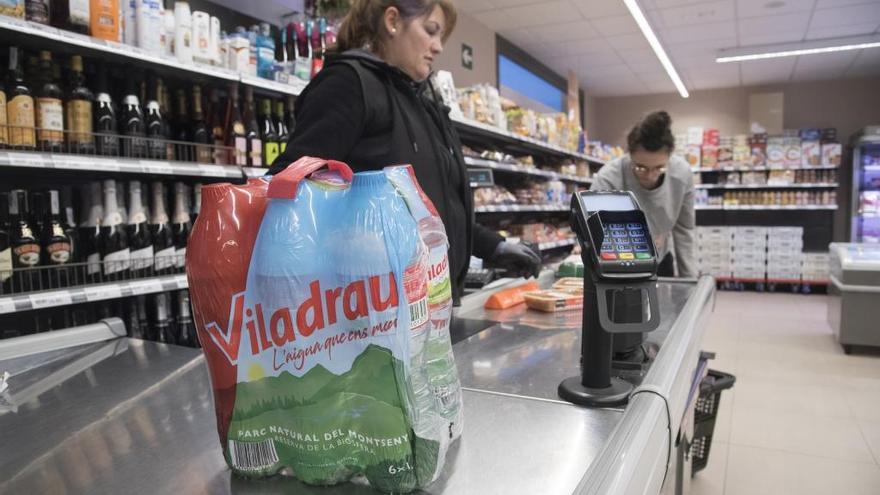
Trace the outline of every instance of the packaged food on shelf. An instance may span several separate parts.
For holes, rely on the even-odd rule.
[[[804,140],[801,144],[801,166],[806,167],[811,167],[820,166],[822,161],[821,152],[821,143],[817,140]]]
[[[717,163],[718,168],[726,168],[733,167],[733,149],[732,140],[726,137],[721,139],[721,143],[718,148]]]
[[[842,147],[841,143],[832,142],[821,144],[821,151],[822,155],[821,164],[824,166],[832,166],[837,167],[841,165]]]
[[[703,130],[703,135],[701,144],[704,146],[714,146],[716,147],[721,145],[721,139],[720,130],[712,128],[708,128]]]
[[[715,145],[702,145],[699,161],[700,160],[703,168],[710,169],[715,169],[719,168],[719,148]],[[686,157],[689,163],[693,160],[688,154]]]
[[[451,109],[450,116],[454,118],[463,116],[462,110],[459,104],[459,98],[451,72],[443,70],[435,71],[432,77],[432,83],[435,89],[440,95],[445,105]]]
[[[25,0],[2,0],[0,3],[0,15],[4,15],[19,18],[25,18]]]
[[[802,166],[801,139],[795,136],[791,136],[783,138],[784,154],[784,167],[789,168],[797,168]]]
[[[697,168],[701,167],[701,145],[697,144],[688,144],[685,149],[684,157],[687,162],[692,168]]]
[[[687,137],[686,144],[691,145],[701,146],[703,143],[703,139],[704,131],[703,127],[696,126],[692,126],[687,128]]]
[[[474,190],[474,206],[505,205],[517,204],[517,197],[504,187],[496,185],[497,186],[479,188]]]
[[[752,134],[749,138],[748,142],[750,149],[751,163],[752,167],[763,167],[767,166],[767,134]]]
[[[784,139],[781,137],[768,137],[767,141],[766,152],[767,153],[766,162],[767,167],[771,169],[781,169],[786,167],[786,145]]]

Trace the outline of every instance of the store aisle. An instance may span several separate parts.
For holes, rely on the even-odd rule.
[[[710,363],[712,368],[736,374],[737,382],[733,390],[723,393],[708,466],[693,479],[692,495],[825,495],[829,494],[874,495],[880,493],[880,352],[846,356],[835,341],[826,319],[826,297],[817,295],[767,294],[748,292],[719,292],[711,326],[704,348],[717,353],[717,359]]]

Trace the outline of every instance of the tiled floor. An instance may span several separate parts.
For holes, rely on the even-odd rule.
[[[827,324],[825,296],[721,291],[718,295],[713,321],[703,349],[717,352],[717,359],[709,363],[712,368],[734,374],[738,378],[735,387],[723,393],[708,465],[692,481],[692,495],[880,495],[880,352],[844,355]]]

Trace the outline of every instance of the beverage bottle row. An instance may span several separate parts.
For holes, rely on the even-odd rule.
[[[151,54],[172,57],[185,64],[196,62],[226,68],[250,75],[275,80],[280,72],[308,80],[322,68],[326,47],[335,42],[335,35],[329,30],[326,18],[308,19],[290,23],[281,30],[274,29],[267,23],[246,27],[238,26],[228,33],[221,28],[220,19],[204,11],[193,11],[187,1],[145,0],[25,0],[25,15],[28,20],[53,26],[103,39],[137,46]]]
[[[122,92],[111,94],[107,67],[100,63],[89,87],[85,78],[83,59],[79,56],[70,57],[69,87],[63,91],[59,84],[61,70],[48,51],[40,52],[38,63],[34,58],[29,72],[24,70],[24,52],[15,47],[10,47],[7,83],[0,91],[0,147],[0,148],[152,159],[259,167],[268,167],[286,146],[293,124],[293,96],[286,101],[262,99],[258,112],[253,91],[249,86],[244,89],[244,104],[240,104],[238,83],[231,84],[223,95],[217,87],[206,92],[197,83],[188,90],[180,86],[174,92],[174,102],[172,106],[172,90],[158,76],[150,75],[140,84],[137,77],[125,77]]]
[[[177,291],[156,293],[90,303],[84,303],[0,316],[0,339],[16,337],[49,331],[53,331],[90,324],[109,317],[119,317],[123,319],[129,337],[166,343],[195,347],[199,346],[192,314],[189,291],[185,289]]]
[[[826,191],[747,191],[725,192],[723,196],[723,205],[790,206],[804,206],[835,205],[837,202],[836,191],[824,190]]]
[[[43,191],[12,190],[0,194],[0,294],[18,293],[183,272],[186,247],[192,223],[198,214],[201,198],[201,184],[195,184],[192,188],[180,182],[167,185],[156,181],[149,186],[138,181],[121,182],[106,180],[102,182],[92,182],[76,190],[81,201],[78,209],[74,207],[73,188],[67,185]],[[172,210],[167,209],[168,189],[173,190]]]

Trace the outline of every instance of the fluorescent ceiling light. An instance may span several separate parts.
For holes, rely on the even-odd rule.
[[[880,36],[859,36],[855,37],[836,38],[798,43],[788,43],[720,50],[716,59],[716,63],[740,62],[745,61],[804,55],[827,53],[880,47]]]
[[[689,98],[689,93],[678,74],[643,13],[636,0],[624,0],[625,4],[663,66],[678,91],[683,98]]]

